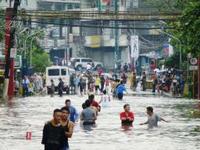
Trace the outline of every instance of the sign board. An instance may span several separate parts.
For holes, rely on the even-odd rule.
[[[16,58],[16,52],[17,54],[16,48],[11,48],[10,57],[11,58]]]
[[[0,77],[3,77],[4,75],[4,70],[2,69],[0,69]]]
[[[139,6],[139,0],[132,0],[132,4],[133,8],[138,8]]]
[[[22,59],[21,55],[16,55],[16,57],[14,59],[14,67],[17,68],[21,68],[22,64]],[[5,63],[5,55],[0,55],[0,65],[4,65]]]
[[[135,36],[131,36],[130,45],[131,43],[131,57],[134,58],[134,59],[136,62],[139,56],[139,39],[138,35],[133,35]]]
[[[111,2],[111,0],[100,0],[100,8],[101,6],[100,10],[102,11],[104,11],[108,10]]]
[[[191,58],[190,60],[190,64],[193,65],[197,65],[198,61],[197,58]]]
[[[189,70],[192,71],[198,70],[198,66],[196,65],[192,65],[194,66],[189,66]]]

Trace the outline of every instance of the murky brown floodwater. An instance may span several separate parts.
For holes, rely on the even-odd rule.
[[[111,101],[111,107],[107,108],[103,108],[98,118],[97,127],[89,130],[85,130],[77,123],[73,137],[70,141],[71,150],[147,150],[145,149],[154,150],[200,150],[200,133],[193,132],[194,126],[199,125],[200,119],[190,119],[182,117],[181,112],[175,109],[175,105],[180,104],[188,104],[195,103],[195,101],[182,99],[173,99],[158,97],[139,97],[125,97],[124,101]],[[10,103],[1,102],[0,107],[0,150],[43,150],[43,145],[40,145],[43,126],[45,122],[51,118],[53,109],[62,107],[67,96],[61,98],[57,97],[51,98],[47,96],[45,97],[34,97],[17,99]],[[139,126],[139,123],[146,121],[145,107],[149,105],[154,107],[156,112],[166,119],[170,121],[170,123],[160,123],[158,129],[148,130],[146,126]],[[126,131],[120,128],[119,113],[123,110],[122,107],[124,103],[129,103],[134,111],[136,116],[133,129]],[[81,104],[86,99],[75,96],[70,96],[69,98],[73,101],[73,105],[75,105],[80,112],[81,110]],[[32,140],[28,141],[25,138],[27,130],[32,132]]]

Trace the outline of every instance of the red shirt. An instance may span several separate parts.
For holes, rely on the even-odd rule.
[[[94,100],[93,101],[91,105],[92,106],[98,108],[99,108],[99,103]]]
[[[120,114],[120,119],[123,121],[127,120],[132,121],[134,121],[134,113],[132,112],[123,112],[121,113]]]

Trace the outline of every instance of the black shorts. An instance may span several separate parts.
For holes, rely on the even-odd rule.
[[[117,97],[118,97],[119,100],[122,100],[123,98],[123,93],[118,93]]]
[[[95,122],[83,122],[83,125],[95,125]]]

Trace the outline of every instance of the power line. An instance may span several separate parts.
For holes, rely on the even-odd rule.
[[[47,21],[31,20],[30,24],[31,23],[47,24],[45,25],[49,24],[56,25],[60,26],[60,25],[64,26],[79,27],[94,28],[103,28],[118,29],[133,29],[142,30],[146,30],[161,29],[161,27],[136,27],[124,26],[120,26],[116,27],[108,25],[109,26],[105,25],[96,25],[82,24],[81,22],[79,23],[62,23]],[[15,18],[13,19],[11,20],[13,21],[25,21],[22,19]],[[167,27],[164,29],[174,29],[174,27]]]

